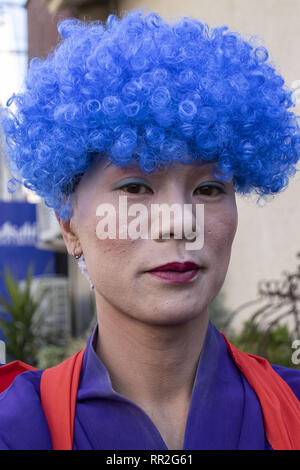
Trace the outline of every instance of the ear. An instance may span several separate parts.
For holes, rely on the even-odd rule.
[[[82,251],[79,239],[75,229],[73,219],[71,218],[66,222],[65,222],[60,218],[56,212],[55,213],[56,217],[61,229],[63,238],[68,252],[71,255],[81,254],[83,252]]]

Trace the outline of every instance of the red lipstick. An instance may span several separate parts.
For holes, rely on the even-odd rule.
[[[175,271],[182,272],[193,269],[198,269],[201,267],[200,266],[192,262],[186,262],[182,263],[178,262],[171,262],[173,263],[168,263],[164,265],[159,266],[149,271],[152,271],[150,272],[157,271]]]
[[[152,276],[164,281],[168,282],[177,283],[183,283],[194,280],[198,275],[200,266],[192,262],[187,262],[183,263],[177,262],[171,262],[173,263],[168,263],[155,268],[149,271]]]

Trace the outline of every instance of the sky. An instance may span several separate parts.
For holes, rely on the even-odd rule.
[[[10,96],[21,89],[27,69],[27,24],[26,9],[24,8],[25,0],[0,0],[0,104],[5,105]]]

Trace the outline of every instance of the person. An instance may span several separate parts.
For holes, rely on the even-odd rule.
[[[254,192],[261,198],[279,193],[295,173],[299,155],[299,129],[295,114],[289,110],[293,105],[291,92],[269,60],[267,50],[252,39],[246,40],[225,26],[213,28],[193,18],[185,17],[171,24],[152,11],[138,9],[127,13],[121,18],[110,14],[106,22],[85,22],[74,19],[63,20],[58,27],[62,39],[56,49],[44,60],[35,58],[31,61],[24,91],[12,97],[3,111],[1,122],[6,135],[8,163],[14,176],[8,184],[11,192],[19,182],[35,192],[56,212],[68,254],[77,258],[95,294],[97,322],[84,351],[77,385],[72,449],[136,450],[201,449],[274,449],[276,438],[286,425],[287,434],[293,434],[284,416],[272,425],[272,419],[279,416],[275,403],[272,410],[272,386],[266,387],[265,400],[259,389],[274,383],[285,390],[278,398],[282,413],[289,413],[289,402],[293,408],[293,425],[299,426],[300,370],[274,365],[252,356],[242,366],[225,339],[209,318],[209,306],[220,290],[225,279],[238,222],[236,195]],[[17,376],[0,395],[0,449],[54,449],[41,397],[42,370],[28,370]],[[158,204],[187,208],[193,225],[181,236],[176,236],[178,228],[185,226],[186,219],[175,214],[168,227],[163,213],[157,237],[127,236],[122,205],[125,197],[127,204],[127,229],[134,220],[136,232],[149,220],[152,208]],[[106,238],[103,220],[111,227],[116,226]],[[257,378],[261,363],[268,374]],[[138,206],[143,217],[132,219]],[[196,218],[195,207],[205,210]],[[15,112],[8,109],[14,102]]]

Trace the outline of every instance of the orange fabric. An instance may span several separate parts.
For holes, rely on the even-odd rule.
[[[42,406],[48,423],[53,449],[58,450],[72,450],[73,446],[74,419],[75,413],[77,392],[81,369],[84,350],[81,350],[58,365],[45,370],[42,374],[40,388]]]
[[[0,369],[0,393],[10,386],[10,385],[18,374],[31,370],[37,370],[36,368],[29,365],[21,361],[17,360],[1,366]]]
[[[235,363],[256,393],[260,402],[262,409],[266,436],[270,444],[274,450],[300,450],[300,402],[292,390],[288,385],[274,370],[268,361],[262,357],[246,353],[240,350],[231,344],[223,333],[221,333],[226,343],[229,352]]]

